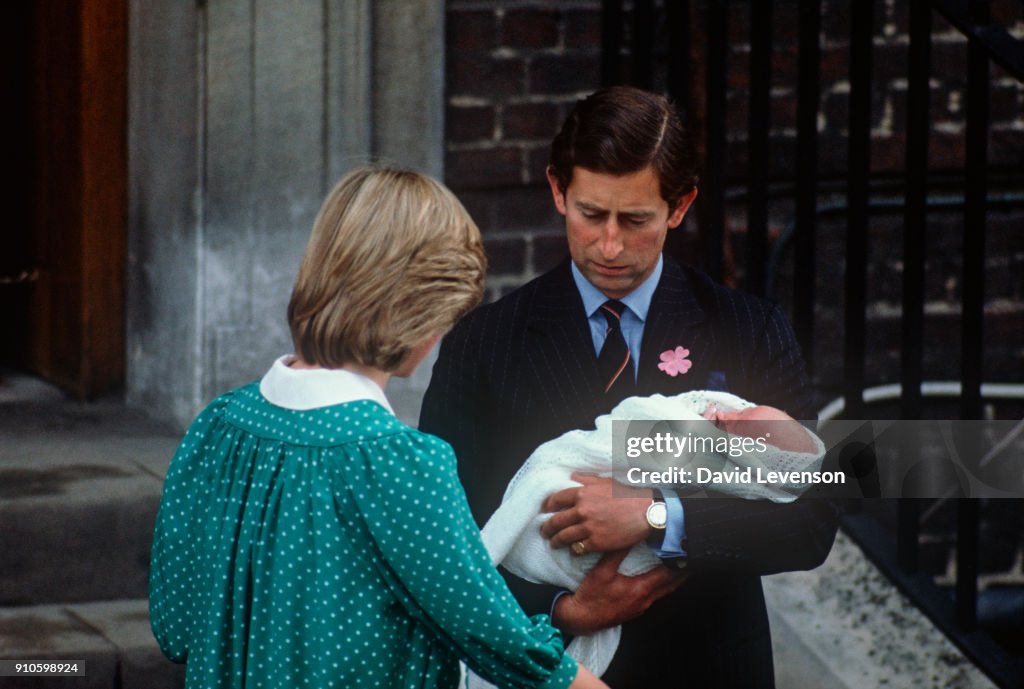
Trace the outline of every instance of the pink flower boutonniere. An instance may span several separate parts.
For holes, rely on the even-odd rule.
[[[658,368],[673,377],[680,374],[686,374],[693,364],[688,358],[690,351],[679,345],[674,349],[666,350],[660,354],[661,363],[658,364]]]

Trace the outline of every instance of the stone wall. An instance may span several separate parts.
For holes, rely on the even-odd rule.
[[[134,0],[130,3],[129,220],[127,402],[183,426],[215,395],[261,376],[276,356],[291,351],[285,308],[313,219],[327,191],[345,171],[375,158],[441,174],[443,103],[443,4],[438,0],[338,0],[281,4],[262,0],[184,3],[173,0]],[[415,380],[390,391],[401,416],[414,422],[429,369]]]

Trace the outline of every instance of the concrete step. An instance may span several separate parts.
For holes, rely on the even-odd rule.
[[[172,663],[163,656],[150,630],[147,601],[140,599],[61,605],[47,605],[0,608],[0,658],[31,661],[84,660],[85,676],[71,678],[43,677],[0,677],[0,685],[5,689],[35,689],[70,686],[80,689],[178,689],[184,685],[184,666]]]
[[[36,394],[25,400],[6,389],[0,397],[0,557],[0,606],[21,606],[146,597],[151,534],[166,468],[181,435],[115,402],[82,404]]]
[[[811,571],[778,574],[762,578],[772,631],[777,689],[858,689],[890,687],[897,689],[930,689],[944,687],[960,689],[996,689],[995,685],[964,654],[870,562],[857,545],[841,531],[825,564]]]

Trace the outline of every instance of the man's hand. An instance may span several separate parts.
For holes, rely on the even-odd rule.
[[[642,614],[657,600],[675,590],[686,578],[685,570],[674,570],[660,565],[646,573],[633,577],[620,574],[618,568],[629,550],[621,550],[605,555],[586,576],[576,592],[559,598],[553,612],[553,620],[556,626],[572,635],[585,635],[620,624]]]
[[[543,512],[557,512],[541,526],[542,535],[550,540],[553,547],[565,547],[576,542],[583,542],[587,552],[609,552],[631,547],[648,537],[650,529],[646,519],[646,511],[652,500],[652,491],[615,484],[611,478],[601,478],[586,474],[573,473],[571,478],[584,485],[555,492],[547,498],[542,507]],[[612,496],[613,484],[616,492]]]

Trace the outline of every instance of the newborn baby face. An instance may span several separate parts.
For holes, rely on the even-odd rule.
[[[701,416],[713,423],[720,429],[733,435],[755,438],[766,437],[770,444],[781,449],[797,452],[816,452],[816,447],[805,429],[785,412],[769,406],[761,405],[739,410],[725,408],[710,403]]]

